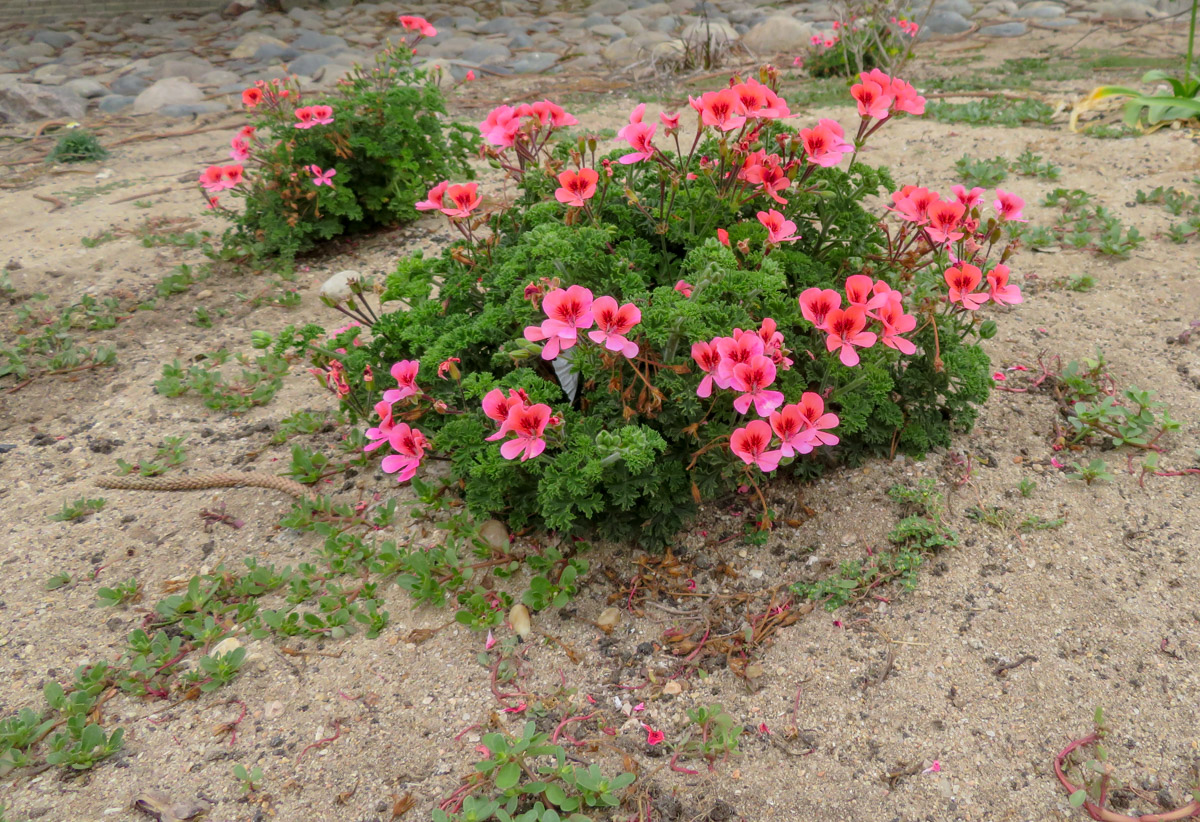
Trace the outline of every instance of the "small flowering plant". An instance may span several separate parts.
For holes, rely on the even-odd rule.
[[[425,192],[424,181],[435,177],[470,174],[466,160],[473,150],[472,130],[443,121],[445,102],[433,78],[412,66],[412,46],[436,31],[424,18],[405,16],[398,21],[398,42],[378,55],[374,67],[358,68],[340,83],[337,95],[311,100],[294,81],[258,81],[242,92],[242,103],[252,122],[230,137],[228,157],[204,169],[198,181],[208,205],[237,224],[225,239],[255,256],[278,255],[288,260],[319,242],[347,232],[412,220],[417,216],[417,202]],[[230,198],[242,199],[243,207],[234,206]]]
[[[877,68],[894,75],[903,69],[920,30],[919,22],[910,19],[911,12],[906,3],[892,1],[872,4],[851,3],[838,9],[838,20],[834,21],[832,31],[812,36],[808,53],[796,59],[812,77],[853,77],[862,72]]]
[[[509,207],[486,206],[478,187],[434,178],[419,208],[442,213],[462,237],[439,257],[407,256],[390,277],[382,299],[402,301],[404,309],[362,317],[372,340],[346,349],[347,407],[359,410],[376,387],[355,377],[366,373],[385,390],[368,423],[368,450],[388,445],[385,470],[418,477],[426,454],[446,459],[471,511],[561,531],[592,528],[605,537],[658,545],[670,539],[702,500],[743,489],[751,493],[754,528],[769,529],[773,517],[764,485],[777,475],[811,476],[829,466],[898,451],[918,455],[970,427],[991,386],[989,360],[978,343],[995,333],[995,319],[1022,300],[1004,240],[1006,224],[1023,219],[1023,202],[1014,193],[955,190],[946,194],[893,183],[887,172],[856,161],[860,150],[896,117],[921,116],[925,103],[909,83],[878,71],[864,72],[849,93],[853,121],[798,122],[776,90],[777,73],[769,69],[691,100],[689,112],[632,112],[607,156],[590,135],[561,139],[574,117],[549,101],[497,108],[480,125],[487,158],[517,184],[519,196]],[[887,204],[876,213],[866,209],[869,196]],[[684,117],[697,133],[682,134]]]

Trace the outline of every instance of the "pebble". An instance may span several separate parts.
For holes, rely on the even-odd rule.
[[[996,24],[982,27],[979,31],[980,36],[997,37],[1015,37],[1020,36],[1026,33],[1027,27],[1025,23],[1018,21],[1009,22]]]

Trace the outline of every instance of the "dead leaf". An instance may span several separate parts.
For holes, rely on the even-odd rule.
[[[161,822],[184,822],[197,818],[208,811],[212,805],[204,801],[196,799],[176,802],[165,792],[151,790],[143,793],[136,798],[133,803],[134,808],[153,817]]]
[[[392,820],[398,819],[403,816],[416,805],[416,801],[412,796],[411,792],[407,792],[401,796],[397,797],[392,795],[395,799],[392,808]]]

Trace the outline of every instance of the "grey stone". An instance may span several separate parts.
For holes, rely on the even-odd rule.
[[[479,65],[489,65],[498,64],[506,61],[512,56],[508,48],[498,43],[484,42],[478,42],[463,52],[462,59],[467,62]]]
[[[631,13],[625,13],[614,17],[613,23],[619,26],[625,31],[627,35],[633,36],[644,32],[646,29],[645,25],[641,19]]]
[[[531,74],[543,72],[555,65],[559,59],[559,54],[547,52],[530,52],[522,55],[511,65],[512,71],[517,74]]]
[[[745,33],[741,38],[744,45],[760,56],[784,52],[793,52],[809,46],[814,30],[811,24],[799,21],[788,15],[778,14],[771,16]]]
[[[739,34],[730,24],[720,21],[698,21],[689,24],[683,29],[680,36],[683,40],[691,42],[703,42],[711,38],[712,42],[717,44],[733,42],[739,40]]]
[[[1043,19],[1059,17],[1064,16],[1065,13],[1063,8],[1057,4],[1052,2],[1033,2],[1022,7],[1013,15],[1020,18]]]
[[[169,60],[160,64],[155,73],[157,80],[169,77],[184,77],[192,81],[197,81],[206,74],[214,70],[213,66],[206,61],[195,59],[190,60]]]
[[[42,30],[35,33],[31,42],[45,44],[56,50],[61,49],[73,43],[80,38],[72,32],[58,31]]]
[[[597,0],[588,7],[588,12],[592,14],[598,14],[613,15],[621,13],[627,10],[627,8],[625,0]]]
[[[347,45],[344,39],[335,35],[329,35],[306,29],[300,29],[297,36],[291,43],[292,47],[300,51],[321,50],[339,46],[345,47]]]
[[[620,64],[632,62],[637,59],[644,49],[636,43],[634,38],[623,38],[609,44],[602,51],[603,58],[612,63]]]
[[[979,20],[985,20],[1006,15],[1008,13],[995,6],[990,4],[985,6],[975,13],[974,19]]]
[[[1164,15],[1153,7],[1136,0],[1104,0],[1101,2],[1094,4],[1088,12],[1082,12],[1080,16],[1091,17],[1140,20],[1159,18]]]
[[[53,56],[54,50],[48,45],[44,43],[31,43],[11,46],[5,50],[5,56],[12,60],[28,61],[32,58],[39,57],[49,58]]]
[[[135,98],[131,96],[119,95],[109,95],[100,99],[98,106],[100,110],[106,113],[116,113],[132,106]]]
[[[216,69],[205,74],[198,80],[202,85],[215,86],[242,85],[241,76],[231,71],[220,69]]]
[[[50,85],[61,85],[67,80],[65,67],[56,63],[51,63],[41,66],[34,70],[31,74],[32,79],[38,83]]]
[[[288,67],[295,74],[313,77],[317,70],[333,62],[335,59],[327,55],[316,53],[303,55],[291,61]]]
[[[109,87],[114,94],[122,95],[135,96],[149,87],[150,81],[141,75],[133,73],[127,73],[117,78],[110,83]]]
[[[978,32],[981,36],[996,37],[1015,37],[1023,35],[1027,32],[1027,27],[1025,23],[1018,21],[990,25],[982,27]]]
[[[160,115],[171,117],[180,117],[214,113],[224,111],[228,108],[225,104],[215,101],[205,101],[207,102],[183,103],[164,106],[157,111]]]
[[[524,32],[524,26],[522,22],[505,17],[499,17],[484,23],[480,28],[481,32],[487,34],[510,34],[516,32]]]
[[[948,11],[955,12],[964,16],[969,16],[973,14],[974,10],[973,4],[967,0],[936,0],[935,4],[933,4],[934,12],[943,11]]]
[[[65,118],[74,120],[83,118],[86,108],[86,102],[75,93],[67,89],[18,82],[14,80],[6,80],[0,84],[0,123],[15,123],[38,120]]]
[[[929,16],[924,27],[925,31],[936,34],[956,34],[964,32],[971,28],[972,24],[958,12],[934,10]]]
[[[136,114],[156,111],[166,106],[181,105],[201,102],[204,96],[203,92],[188,80],[178,77],[169,77],[158,81],[137,95],[133,107]]]
[[[670,62],[676,60],[686,54],[687,48],[687,44],[682,40],[674,39],[665,42],[659,43],[653,46],[650,51],[650,55],[651,59],[657,62]]]
[[[473,38],[456,36],[449,38],[438,44],[430,50],[430,54],[437,57],[448,58],[461,56],[467,49],[472,47],[476,42]]]
[[[264,43],[258,47],[253,56],[254,60],[260,62],[285,61],[292,60],[301,56],[301,52],[293,47],[286,45],[278,45],[270,43]]]
[[[89,77],[83,77],[71,80],[64,84],[64,88],[69,90],[86,99],[96,98],[106,96],[110,94],[110,90],[96,80]]]
[[[509,37],[507,43],[507,47],[511,49],[519,49],[530,48],[534,46],[534,41],[529,35],[523,32],[519,32]]]
[[[607,37],[610,41],[621,39],[627,36],[625,31],[621,27],[610,24],[605,24],[601,25],[593,26],[590,30],[593,36],[602,37]]]
[[[1078,25],[1082,22],[1075,18],[1069,17],[1060,17],[1056,18],[1040,21],[1040,25],[1044,27],[1057,28],[1066,28]]]
[[[254,57],[259,48],[266,44],[272,44],[282,48],[288,46],[284,41],[261,32],[254,31],[246,34],[231,51],[229,56],[233,59],[246,59]]]
[[[678,27],[679,23],[678,18],[671,16],[657,18],[651,22],[649,28],[652,30],[665,33],[671,33]]]
[[[355,66],[351,64],[336,62],[322,67],[313,75],[313,80],[323,84],[330,85],[337,82],[355,70]]]
[[[578,24],[583,28],[590,29],[596,26],[610,24],[612,19],[611,16],[604,14],[590,14]]]

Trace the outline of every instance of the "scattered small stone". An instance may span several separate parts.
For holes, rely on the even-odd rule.
[[[532,632],[531,617],[528,608],[522,603],[517,602],[511,609],[508,616],[508,621],[514,632],[523,640],[528,639]]]
[[[596,625],[607,633],[619,625],[621,617],[619,609],[610,606],[603,609],[597,618]]]
[[[1027,27],[1025,23],[1018,21],[1000,23],[982,27],[979,31],[980,36],[999,37],[1014,37],[1024,35],[1027,31]]]
[[[510,543],[509,531],[505,524],[495,519],[487,519],[480,527],[479,532],[481,537],[493,548],[499,550],[505,550],[509,547]]]

